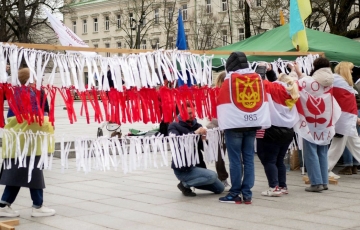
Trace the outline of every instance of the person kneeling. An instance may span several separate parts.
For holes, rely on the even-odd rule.
[[[189,188],[193,187],[202,190],[206,190],[219,194],[223,192],[225,188],[222,182],[218,178],[217,174],[214,171],[207,169],[201,153],[203,146],[202,140],[200,139],[198,144],[199,162],[197,165],[188,167],[186,166],[179,168],[175,167],[174,158],[172,161],[172,168],[176,177],[181,181],[177,186],[184,196],[190,196],[192,197],[197,195]],[[206,129],[202,127],[202,125],[198,123],[193,114],[192,109],[190,103],[186,104],[188,116],[188,120],[184,121],[179,114],[178,119],[180,121],[171,123],[168,128],[168,133],[178,136],[186,134],[193,134],[206,135]],[[187,165],[187,162],[184,164]]]

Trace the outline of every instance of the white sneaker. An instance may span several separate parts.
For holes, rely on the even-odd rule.
[[[20,216],[19,212],[17,211],[12,210],[12,208],[8,206],[4,206],[6,207],[0,207],[0,217],[16,217]]]
[[[43,217],[55,215],[55,213],[56,213],[54,209],[51,209],[44,206],[39,207],[41,208],[32,208],[32,212],[31,216],[34,217]]]
[[[230,187],[230,185],[227,180],[226,178],[225,180],[221,181],[224,185],[224,187]]]
[[[267,190],[261,193],[264,196],[274,197],[278,197],[282,195],[282,191],[280,190],[278,186],[274,187],[276,188],[270,188]]]
[[[335,179],[339,179],[342,178],[338,175],[337,175],[331,171],[328,173],[328,176],[329,178],[332,177]]]
[[[279,187],[280,190],[282,194],[288,194],[288,190],[287,187]]]

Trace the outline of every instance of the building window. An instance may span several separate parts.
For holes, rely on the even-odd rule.
[[[209,14],[212,12],[211,5],[211,0],[206,0],[206,13]]]
[[[143,17],[141,22],[141,26],[144,27],[145,27],[146,23],[146,19],[145,15],[141,16]]]
[[[238,31],[239,36],[238,39],[240,41],[244,40],[245,38],[244,28],[239,28]]]
[[[72,23],[73,29],[73,31],[76,35],[76,21],[73,21]]]
[[[157,39],[156,45],[156,49],[159,49],[160,47],[159,39]]]
[[[169,21],[172,21],[173,15],[173,9],[174,8],[170,7],[168,9],[168,17]]]
[[[98,32],[98,19],[96,18],[93,19],[94,23],[94,32]]]
[[[122,43],[121,42],[117,42],[116,45],[117,45],[117,49],[122,49]],[[118,53],[119,56],[122,56],[122,53]]]
[[[244,7],[244,0],[239,0],[238,9],[243,9]]]
[[[98,44],[94,44],[94,48],[98,48]]]
[[[227,30],[223,30],[222,33],[222,40],[223,46],[224,46],[228,45],[227,40]]]
[[[261,6],[261,0],[256,0],[256,6]]]
[[[169,37],[168,40],[168,48],[170,49],[174,49],[174,41],[173,37]]]
[[[183,5],[182,6],[182,17],[184,21],[187,21],[188,15],[187,8],[187,4]]]
[[[83,21],[83,33],[86,34],[87,32],[87,21],[85,18]]]
[[[106,16],[105,19],[105,31],[109,31],[110,23],[109,16]]]
[[[141,43],[141,49],[147,49],[146,46],[146,40],[142,40]]]
[[[117,22],[116,20],[117,29],[120,29],[121,27],[121,15],[117,15]]]
[[[110,48],[110,44],[109,43],[105,43],[105,48]],[[110,57],[110,53],[108,52],[106,52],[106,57]]]
[[[319,30],[320,23],[318,22],[320,21],[314,21],[313,24],[313,26],[312,26],[314,30]]]
[[[134,20],[133,13],[129,13],[129,17],[130,27],[133,28],[134,28],[135,24],[134,26]]]
[[[158,8],[154,10],[154,22],[155,24],[159,24],[159,8]]]
[[[227,11],[228,7],[227,4],[227,0],[222,0],[222,11]]]

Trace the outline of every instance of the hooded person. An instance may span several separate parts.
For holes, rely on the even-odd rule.
[[[233,52],[227,60],[226,65],[227,75],[220,89],[217,101],[217,109],[218,121],[220,129],[224,130],[225,140],[228,152],[230,167],[231,187],[228,194],[224,197],[219,198],[220,202],[241,204],[243,199],[244,204],[251,204],[252,200],[252,193],[251,188],[253,187],[255,178],[254,169],[254,145],[256,130],[262,127],[270,127],[271,123],[268,111],[269,110],[263,83],[261,77],[249,67],[246,55],[242,52]]]
[[[298,122],[294,127],[294,131],[303,139],[303,149],[304,159],[311,186],[306,188],[305,191],[312,192],[320,192],[328,189],[328,145],[335,134],[335,124],[338,120],[340,116],[341,110],[333,95],[333,89],[334,77],[330,67],[330,62],[325,58],[321,57],[314,60],[313,64],[314,68],[309,76],[302,74],[296,64],[293,68],[300,79],[298,82],[299,86],[300,98],[296,104],[297,109],[299,113],[300,118]]]
[[[233,52],[229,57],[226,63],[226,67],[227,75],[220,89],[217,101],[217,111],[219,128],[224,131],[226,144],[228,152],[230,167],[231,188],[226,196],[219,198],[220,202],[240,204],[239,203],[252,204],[252,193],[251,188],[253,187],[255,178],[254,171],[254,143],[257,130],[261,128],[266,129],[273,125],[289,128],[291,128],[298,122],[298,116],[293,115],[296,110],[293,106],[298,97],[297,86],[294,88],[294,80],[286,81],[286,83],[270,82],[266,80],[262,80],[261,76],[250,68],[245,54],[241,52]],[[286,185],[282,185],[286,191]]]

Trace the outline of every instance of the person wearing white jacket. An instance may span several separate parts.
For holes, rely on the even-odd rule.
[[[360,118],[357,117],[358,112],[357,108],[355,95],[357,92],[353,88],[354,84],[352,79],[351,72],[354,65],[349,62],[340,62],[335,68],[334,96],[337,101],[342,109],[342,113],[340,119],[335,125],[335,130],[337,134],[333,139],[328,153],[328,167],[329,171],[331,171],[343,153],[346,146],[352,154],[355,159],[360,162],[360,138],[358,135],[356,128],[356,124],[360,125]]]

